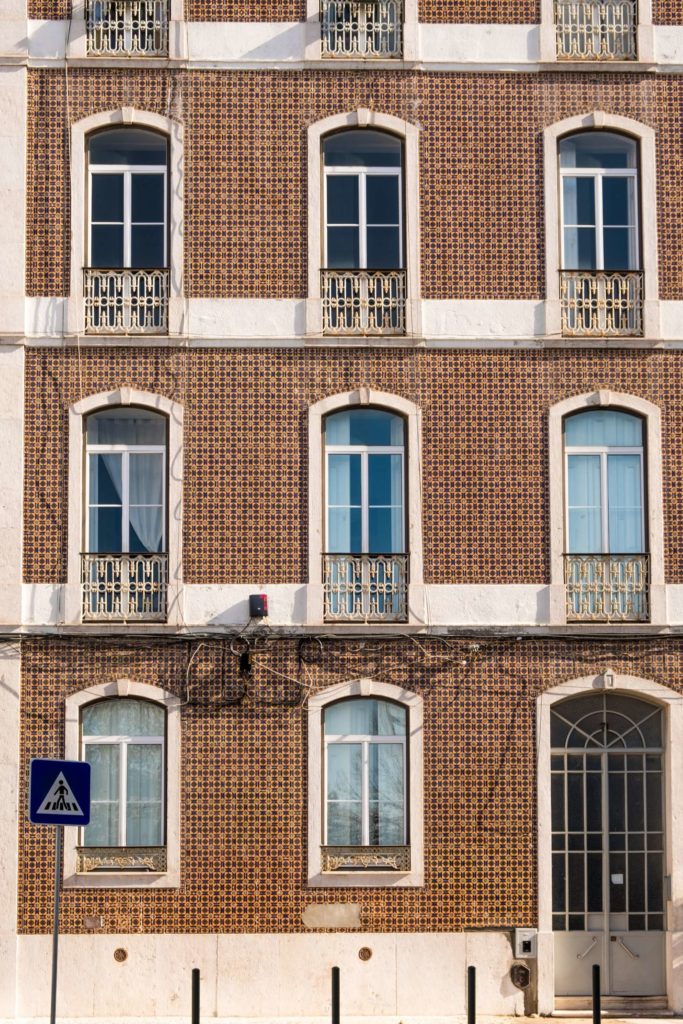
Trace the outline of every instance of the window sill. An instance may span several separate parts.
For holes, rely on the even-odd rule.
[[[390,847],[328,847],[320,847],[320,858],[321,870],[308,878],[308,886],[313,887],[347,888],[352,887],[416,887],[424,884],[423,873],[411,867],[411,850],[410,846]]]

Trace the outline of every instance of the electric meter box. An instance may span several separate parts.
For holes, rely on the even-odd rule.
[[[522,959],[537,958],[537,929],[516,928],[514,934],[514,952],[515,958]]]

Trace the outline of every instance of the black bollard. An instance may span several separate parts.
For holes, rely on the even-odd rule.
[[[593,964],[592,971],[592,1014],[593,1024],[600,1024],[601,1018],[601,995],[600,968],[600,964]]]
[[[468,1024],[475,1024],[476,1016],[476,968],[470,965],[467,970],[467,1020]]]
[[[340,968],[336,967],[332,967],[331,1007],[331,1020],[332,1024],[340,1024]]]
[[[192,992],[191,1015],[192,1024],[199,1024],[200,1018],[200,971],[197,967],[192,970]]]

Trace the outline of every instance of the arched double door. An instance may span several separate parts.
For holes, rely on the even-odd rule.
[[[600,965],[603,995],[627,997],[664,995],[665,991],[665,902],[664,721],[661,706],[619,692],[602,692],[555,702],[551,709],[552,915],[555,944],[555,996],[587,996],[591,993],[593,963]]]

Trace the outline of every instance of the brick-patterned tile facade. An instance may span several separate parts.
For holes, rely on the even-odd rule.
[[[105,932],[301,932],[301,912],[307,904],[328,901],[330,891],[306,889],[306,715],[302,694],[363,675],[405,687],[424,696],[426,885],[423,889],[335,890],[333,899],[360,902],[362,928],[368,931],[437,931],[479,927],[532,926],[536,923],[535,706],[538,693],[561,682],[610,669],[653,680],[683,693],[682,640],[623,642],[484,640],[478,642],[421,638],[418,645],[405,638],[356,644],[329,640],[307,646],[304,665],[295,641],[259,641],[253,659],[253,676],[246,691],[228,641],[209,642],[199,651],[195,641],[115,647],[107,642],[25,642],[23,650],[21,733],[22,779],[32,756],[63,756],[64,697],[91,684],[124,677],[157,685],[190,700],[182,710],[181,885],[179,890],[63,891],[61,927],[64,932],[82,932],[84,916],[103,915]],[[51,925],[52,832],[22,823],[20,838],[19,927],[22,932],[48,932]]]
[[[663,429],[665,573],[668,583],[683,583],[683,543],[679,526],[683,518],[683,363],[678,352],[575,350],[478,352],[386,350],[171,350],[118,348],[26,349],[26,421],[24,571],[25,582],[54,583],[65,581],[67,533],[67,409],[84,396],[129,386],[179,401],[185,408],[184,577],[187,583],[296,583],[307,579],[307,418],[309,406],[321,398],[365,386],[404,397],[421,407],[423,419],[422,469],[425,581],[432,583],[548,583],[547,417],[549,406],[565,398],[605,388],[647,399],[661,408]]]
[[[68,107],[71,122],[95,112],[134,106],[180,119],[185,123],[185,294],[189,297],[304,297],[307,289],[307,125],[333,113],[367,106],[420,124],[421,291],[424,298],[535,299],[544,295],[542,128],[571,115],[599,109],[637,119],[657,129],[659,292],[663,299],[683,300],[683,134],[678,130],[683,81],[676,76],[580,75],[451,75],[362,72],[335,73],[114,71],[73,70],[69,72]],[[28,160],[28,295],[64,295],[68,289],[69,191],[65,121],[67,99],[63,72],[29,71]],[[72,228],[81,231],[80,210]]]
[[[465,24],[488,23],[508,24],[535,23],[540,22],[540,0],[470,0],[464,4],[461,0],[418,0],[418,17],[421,22],[430,23],[461,23]]]
[[[653,23],[656,25],[660,24],[665,25],[669,24],[674,25],[683,25],[683,6],[679,0],[653,0]]]

